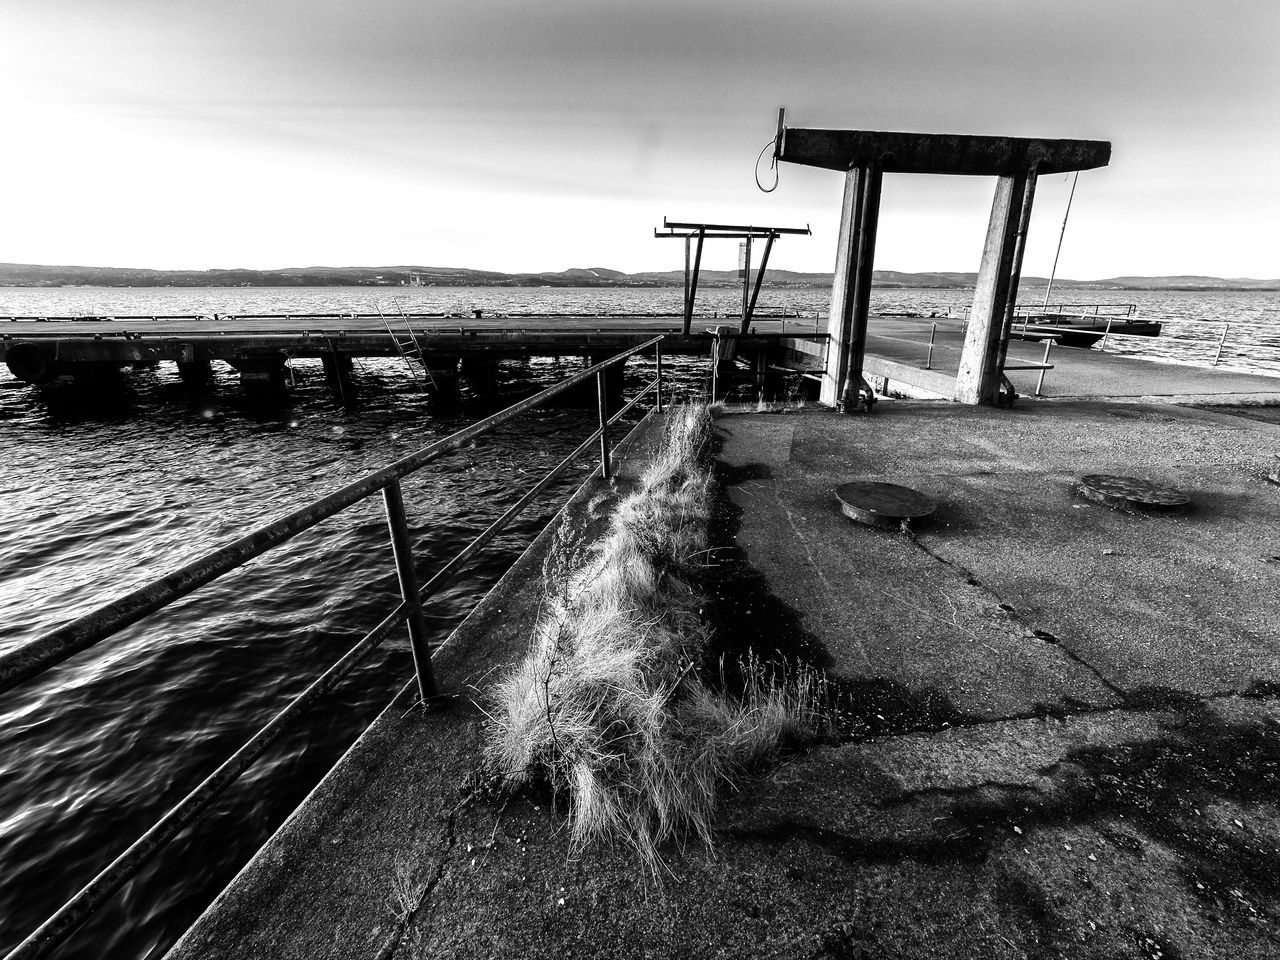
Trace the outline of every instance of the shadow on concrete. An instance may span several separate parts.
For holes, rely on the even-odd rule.
[[[826,672],[829,695],[828,711],[833,722],[832,742],[840,742],[872,735],[939,729],[971,723],[978,719],[959,710],[947,696],[933,688],[913,689],[887,677],[842,676],[825,644],[805,627],[803,614],[776,596],[767,577],[753,566],[737,543],[743,512],[727,495],[727,488],[748,482],[773,479],[770,467],[760,463],[731,466],[716,458],[715,465],[716,492],[713,497],[709,558],[698,584],[709,599],[704,615],[712,631],[703,662],[704,681],[715,687],[722,683],[729,693],[741,693],[744,683],[742,664],[750,655],[768,669],[784,676],[806,666]]]
[[[798,817],[725,830],[726,835],[773,845],[801,839],[849,863],[897,863],[912,860],[934,865],[956,862],[985,862],[1006,848],[1037,844],[1036,833],[1080,826],[1092,829],[1110,844],[1142,861],[1153,843],[1163,849],[1151,855],[1151,863],[1175,863],[1172,872],[1205,922],[1264,926],[1280,919],[1280,885],[1273,811],[1280,793],[1280,724],[1270,718],[1225,719],[1211,705],[1197,704],[1183,710],[1160,737],[1126,744],[1078,748],[1042,771],[1043,785],[987,783],[963,788],[907,791],[877,804],[883,809],[903,809],[928,799],[949,801],[949,808],[927,810],[934,815],[927,830],[869,828],[860,832],[833,830]],[[1068,920],[1046,900],[1043,887],[1027,883],[1002,861],[994,862],[1001,899],[1038,933],[1041,946],[1057,945],[1071,955]],[[1163,956],[1178,956],[1172,944]]]

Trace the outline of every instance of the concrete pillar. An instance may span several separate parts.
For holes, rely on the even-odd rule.
[[[828,331],[831,341],[827,372],[824,376],[820,398],[822,403],[850,412],[858,408],[860,401],[868,410],[874,398],[862,375],[869,315],[869,303],[882,181],[882,172],[877,165],[863,165],[850,170],[846,175]]]
[[[258,396],[284,393],[286,380],[284,357],[256,357],[231,360],[230,363],[240,374],[242,389],[248,394]]]
[[[64,365],[65,371],[71,374],[76,388],[80,390],[99,392],[114,392],[127,386],[127,379],[121,364],[113,362],[82,361]]]
[[[1012,316],[1015,308],[1022,253],[1034,195],[1036,174],[1032,172],[998,178],[986,240],[953,396],[959,402],[971,404],[995,404],[999,402],[1003,360],[1006,352]]]
[[[575,408],[595,408],[598,404],[596,377],[592,376],[580,383],[560,394],[553,402],[559,406]],[[619,364],[605,370],[605,385],[606,401],[611,412],[616,410],[625,402],[623,396],[623,370]],[[613,353],[587,355],[582,358],[582,368],[588,367],[608,359]]]
[[[212,382],[213,376],[210,361],[206,360],[192,360],[190,361],[178,361],[177,366],[179,377],[186,386],[197,389],[205,387]]]
[[[327,383],[335,400],[342,405],[346,403],[354,396],[355,390],[352,375],[354,365],[351,355],[334,352],[322,355],[322,364]]]
[[[624,372],[625,362],[608,367],[604,372],[604,378],[606,401],[611,412],[616,410],[625,403],[624,394]],[[608,354],[592,355],[587,358],[588,365],[593,365],[608,359],[613,353]],[[593,382],[592,388],[594,392],[595,387]]]
[[[437,402],[447,404],[457,404],[461,398],[458,379],[459,357],[429,354],[425,355],[426,372],[426,388],[429,396]]]
[[[499,364],[496,359],[477,356],[462,357],[461,366],[462,375],[467,378],[476,397],[487,402],[496,401],[498,394],[498,378]]]

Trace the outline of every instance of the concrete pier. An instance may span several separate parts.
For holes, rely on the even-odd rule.
[[[1280,423],[1167,404],[1060,401],[1005,409],[947,404],[885,403],[865,419],[820,410],[721,418],[723,507],[716,525],[715,629],[733,642],[822,665],[844,699],[840,735],[761,775],[723,803],[714,852],[672,848],[662,883],[646,886],[627,850],[571,852],[562,814],[537,798],[493,801],[476,791],[484,683],[523,653],[541,598],[537,575],[555,532],[549,528],[437,655],[442,685],[468,694],[449,711],[410,711],[406,694],[388,709],[170,955],[174,958],[308,956],[354,957],[933,956],[1270,956],[1280,900],[1277,878],[1280,699],[1280,592],[1277,588],[1280,490],[1265,478],[1280,447]],[[938,501],[936,518],[907,534],[856,526],[841,513],[833,487],[856,476],[908,484]],[[1128,515],[1075,495],[1082,472],[1137,473],[1190,494],[1187,512],[1170,516]],[[617,490],[588,485],[560,520],[598,532]],[[622,458],[620,491],[635,477],[638,463]]]
[[[404,332],[390,334],[379,316],[277,316],[260,317],[51,319],[0,319],[0,357],[17,379],[39,386],[98,364],[128,365],[176,360],[185,379],[215,359],[239,369],[245,390],[271,392],[282,389],[287,358],[322,359],[331,391],[340,402],[351,394],[351,360],[360,357],[408,358],[409,370],[437,400],[457,401],[459,370],[490,395],[496,386],[496,363],[539,357],[577,356],[603,359],[662,333],[664,354],[708,356],[713,338],[705,329],[682,333],[682,316],[567,316],[451,318],[409,316]],[[754,332],[726,342],[726,349],[754,362],[761,355],[775,356],[796,337],[783,324],[765,319],[753,325]],[[607,378],[610,398],[620,400],[620,370]]]

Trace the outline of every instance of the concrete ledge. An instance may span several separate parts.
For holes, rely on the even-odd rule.
[[[443,843],[450,809],[458,803],[459,785],[469,781],[480,755],[482,713],[473,700],[488,677],[513,663],[525,653],[543,593],[542,565],[560,528],[572,524],[589,540],[598,535],[607,521],[612,503],[629,488],[646,464],[662,420],[652,412],[615,449],[615,483],[609,485],[593,474],[436,653],[434,662],[441,691],[459,693],[459,700],[446,710],[410,709],[415,691],[409,682],[169,953],[170,958],[255,957],[374,957],[398,943],[402,931],[395,921],[398,877]]]

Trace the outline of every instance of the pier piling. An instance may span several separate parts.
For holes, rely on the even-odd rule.
[[[286,376],[284,356],[272,357],[235,359],[228,362],[239,372],[242,387],[247,394],[260,396],[270,394],[278,394],[285,392]]]
[[[355,391],[352,375],[354,365],[352,356],[335,352],[321,357],[326,380],[335,400],[340,404],[344,404],[353,396]]]
[[[177,361],[178,374],[183,383],[192,388],[202,388],[211,383],[213,378],[210,360],[196,360],[188,361]]]

